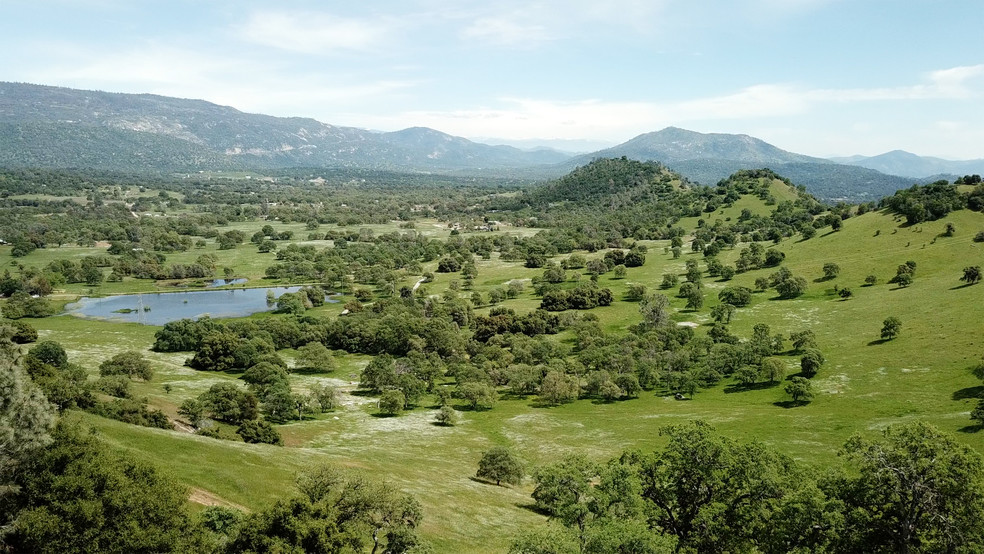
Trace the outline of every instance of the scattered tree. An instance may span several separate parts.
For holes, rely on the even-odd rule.
[[[982,277],[981,270],[981,266],[970,266],[963,269],[963,276],[959,279],[969,285],[975,284],[981,281]]]
[[[902,323],[899,318],[892,316],[884,320],[880,335],[882,340],[892,340],[898,336],[902,327]]]
[[[811,378],[816,375],[826,360],[823,355],[818,349],[812,348],[807,348],[801,358],[801,371],[804,376]]]
[[[802,404],[812,401],[814,395],[811,381],[805,378],[796,376],[792,378],[785,388],[785,392],[791,396],[794,402]]]
[[[515,485],[520,483],[524,475],[524,470],[522,465],[509,449],[499,446],[484,452],[480,460],[476,476],[481,479],[493,481],[499,486],[503,482]]]

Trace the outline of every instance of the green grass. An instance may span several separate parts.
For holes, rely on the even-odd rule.
[[[970,239],[984,227],[984,215],[961,210],[940,221],[909,227],[885,213],[870,213],[844,221],[843,230],[832,234],[827,227],[807,242],[789,238],[774,246],[788,255],[784,265],[810,282],[806,295],[794,300],[776,300],[774,292],[756,293],[750,307],[739,309],[730,328],[744,338],[756,323],[767,323],[774,334],[812,329],[828,362],[814,379],[818,398],[808,405],[788,410],[776,404],[788,398],[780,386],[731,393],[728,381],[684,401],[649,392],[634,400],[606,404],[585,400],[554,408],[535,407],[532,398],[504,398],[489,412],[462,411],[460,425],[448,428],[434,426],[430,402],[397,418],[375,418],[371,398],[344,394],[345,406],[315,419],[280,427],[288,447],[278,448],[211,440],[181,433],[139,428],[87,415],[81,416],[115,446],[167,469],[187,486],[203,489],[229,502],[257,510],[290,492],[294,474],[316,462],[328,461],[372,473],[415,495],[425,507],[424,533],[438,551],[473,552],[503,551],[519,529],[545,519],[523,507],[530,502],[531,483],[514,488],[492,486],[471,480],[483,450],[499,444],[513,448],[530,466],[555,460],[568,452],[581,451],[600,461],[627,448],[653,449],[662,443],[657,431],[662,425],[700,417],[714,423],[722,433],[740,439],[759,440],[810,464],[838,464],[837,449],[854,433],[872,433],[892,423],[917,419],[931,422],[982,453],[981,434],[973,434],[968,415],[982,389],[968,369],[984,356],[984,284],[964,287],[958,280],[965,265],[984,265],[984,246]],[[135,384],[136,393],[173,416],[180,401],[198,394],[216,381],[237,379],[237,375],[196,372],[182,365],[187,354],[148,353],[155,327],[83,320],[63,316],[33,321],[43,336],[64,343],[72,359],[95,373],[99,362],[127,348],[144,351],[158,372],[152,382]],[[664,251],[666,241],[646,241],[649,251],[644,267],[629,269],[625,280],[602,276],[599,284],[612,288],[617,300],[612,306],[593,310],[607,331],[620,332],[641,319],[636,304],[620,300],[629,283],[641,283],[656,292],[665,272],[683,273],[685,259],[704,259],[688,251],[677,261]],[[476,289],[484,294],[512,279],[528,279],[542,272],[494,257],[477,261]],[[739,274],[730,284],[705,277],[706,307],[692,314],[670,290],[675,320],[707,324],[718,291],[729,284],[750,286],[772,268]],[[325,377],[350,390],[368,356],[339,355],[339,369],[330,375],[292,375],[293,385],[300,390]],[[258,255],[251,244],[225,252],[206,247],[244,275],[259,276],[273,255]],[[903,290],[887,282],[907,259],[917,262],[915,282]],[[898,316],[904,324],[900,337],[887,343],[877,341],[883,319]],[[57,255],[83,255],[85,250],[72,248],[33,252],[24,262],[41,264]],[[705,219],[736,217],[742,209],[767,210],[760,202],[749,198]],[[502,304],[523,312],[539,305],[528,283],[526,293]],[[435,282],[424,285],[431,294],[441,294],[460,274],[436,274]],[[817,281],[826,262],[837,262],[842,271],[834,281]],[[833,293],[834,286],[851,288],[855,297],[845,301]],[[956,237],[936,238],[948,221],[957,227]],[[720,260],[732,264],[742,246],[722,252]],[[169,261],[193,260],[200,250],[169,257]],[[878,276],[878,285],[861,286],[869,273]],[[793,374],[799,358],[782,356]],[[338,304],[321,309],[337,314]],[[165,382],[174,388],[169,395],[163,391]]]

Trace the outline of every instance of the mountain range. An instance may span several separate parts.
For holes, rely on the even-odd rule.
[[[919,178],[931,177],[941,175],[955,175],[984,174],[984,159],[955,161],[932,157],[921,156],[901,150],[894,150],[883,154],[868,157],[864,156],[854,156],[843,158],[831,158],[834,162],[870,168],[888,174]]]
[[[121,171],[179,172],[217,170],[270,170],[294,167],[355,168],[502,176],[541,179],[557,177],[598,157],[623,157],[659,161],[693,181],[711,185],[741,169],[769,167],[823,199],[872,200],[918,182],[984,171],[984,161],[953,162],[896,151],[873,157],[856,157],[830,160],[793,153],[746,135],[700,133],[672,127],[639,136],[616,146],[576,157],[553,149],[523,149],[485,144],[422,127],[384,133],[323,123],[309,118],[286,118],[247,113],[208,102],[144,94],[108,93],[29,84],[0,82],[0,167],[85,168]]]

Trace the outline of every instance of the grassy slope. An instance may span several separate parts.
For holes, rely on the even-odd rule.
[[[812,464],[836,463],[835,451],[854,432],[869,433],[891,423],[916,418],[930,421],[980,450],[980,435],[968,432],[968,413],[981,384],[967,370],[984,352],[984,319],[980,314],[984,285],[960,287],[961,268],[984,263],[984,247],[970,240],[984,225],[984,215],[963,210],[937,222],[906,228],[887,214],[871,213],[845,221],[843,230],[800,242],[790,238],[776,247],[787,253],[786,266],[811,281],[807,294],[797,300],[773,300],[773,293],[757,293],[751,307],[740,309],[731,328],[746,337],[755,323],[767,322],[775,333],[812,328],[828,361],[814,381],[821,392],[809,406],[785,410],[773,403],[787,399],[780,387],[729,393],[728,382],[697,394],[693,401],[677,401],[650,393],[631,401],[603,405],[587,400],[551,409],[533,407],[531,399],[503,399],[491,412],[462,412],[462,423],[452,428],[433,427],[431,410],[423,407],[397,418],[374,418],[371,399],[345,394],[345,407],[315,420],[281,427],[289,448],[251,446],[133,427],[84,415],[111,443],[169,469],[184,483],[256,510],[288,492],[294,472],[320,460],[329,460],[382,475],[418,497],[425,506],[424,532],[440,551],[502,551],[519,528],[543,518],[521,507],[529,502],[530,484],[515,489],[481,484],[471,479],[482,451],[495,443],[511,446],[531,465],[550,461],[577,449],[601,460],[626,448],[650,449],[659,445],[658,428],[663,424],[698,417],[714,422],[724,433],[741,438],[761,440]],[[114,353],[128,348],[147,349],[152,342],[153,328],[58,317],[35,322],[45,336],[61,341],[76,360],[91,368]],[[185,355],[150,354],[159,373],[151,383],[137,385],[137,392],[172,415],[180,401],[234,375],[197,373],[181,365]],[[627,283],[638,282],[656,289],[665,271],[683,272],[683,262],[694,254],[675,260],[663,252],[664,242],[651,242],[646,266],[630,269],[626,280],[600,279],[620,297]],[[477,290],[484,292],[512,278],[530,278],[539,272],[494,259],[478,262]],[[607,330],[619,330],[640,319],[635,304],[619,301],[612,306],[595,310]],[[676,320],[705,323],[723,282],[706,281],[707,305],[697,313],[677,312]],[[345,355],[333,377],[343,387],[355,380],[367,357]],[[915,284],[903,290],[885,283],[905,260],[917,261]],[[888,343],[876,343],[882,320],[893,314],[905,323],[900,337]],[[704,219],[736,217],[742,208],[767,209],[748,197],[733,207]],[[826,261],[838,262],[843,271],[834,281],[814,282]],[[504,304],[522,311],[535,307],[539,302],[528,293]],[[457,275],[439,275],[428,290],[440,294]],[[771,269],[737,275],[733,284],[748,285]],[[856,296],[844,302],[832,294],[834,285],[851,287]],[[934,239],[948,221],[957,225],[955,237]],[[293,376],[299,389],[323,376]],[[252,246],[239,249],[250,255],[229,260],[251,266]],[[866,274],[878,275],[879,285],[860,287]],[[721,254],[726,262],[737,257],[738,249]],[[673,305],[682,311],[684,300],[673,297]],[[163,382],[175,387],[169,395],[162,391]],[[786,356],[791,369],[799,360]]]

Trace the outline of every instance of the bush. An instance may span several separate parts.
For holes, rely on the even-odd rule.
[[[282,440],[280,435],[274,427],[269,422],[260,420],[250,420],[242,423],[239,427],[236,432],[246,443],[260,443],[278,445],[282,445]]]
[[[403,391],[394,389],[385,391],[382,394],[379,401],[379,409],[381,413],[389,415],[394,415],[398,414],[404,410],[406,406],[406,398]]]
[[[524,470],[522,465],[516,457],[507,449],[503,447],[495,447],[483,453],[476,475],[478,478],[493,481],[498,485],[504,482],[511,484],[519,484],[524,476]]]
[[[153,370],[149,362],[140,353],[133,351],[128,351],[116,355],[100,364],[100,376],[120,375],[146,380],[150,380],[153,375]]]
[[[724,303],[730,304],[736,307],[742,307],[746,306],[751,302],[752,296],[752,290],[746,287],[740,286],[725,287],[718,295],[719,300]]]

